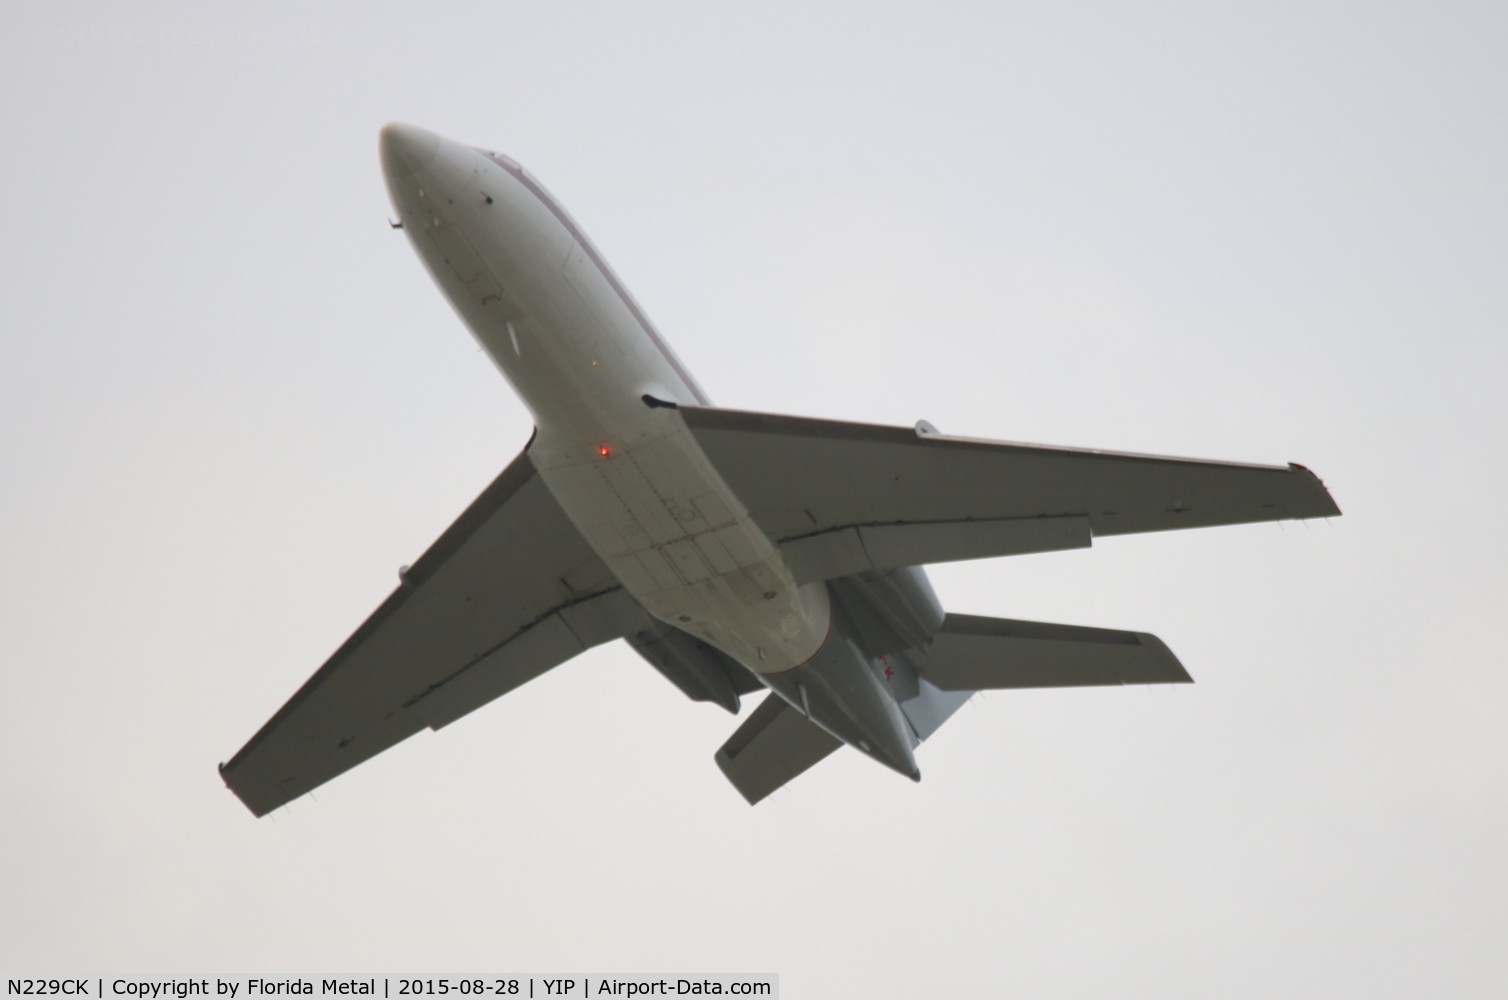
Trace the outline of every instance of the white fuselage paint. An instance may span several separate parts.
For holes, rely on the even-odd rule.
[[[797,585],[779,553],[701,451],[674,408],[646,406],[643,396],[678,404],[704,404],[708,401],[583,235],[551,196],[516,164],[411,127],[393,125],[383,130],[382,153],[389,189],[410,242],[482,347],[531,409],[538,427],[529,458],[566,514],[631,595],[656,617],[710,643],[758,673],[775,674],[803,664],[822,646],[831,625],[827,591],[822,584]]]

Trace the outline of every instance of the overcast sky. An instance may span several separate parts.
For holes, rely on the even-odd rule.
[[[1264,3],[12,4],[0,17],[3,344],[0,387],[0,967],[10,973],[576,970],[778,972],[791,1000],[983,995],[1188,997],[1501,996],[1508,925],[1508,629],[1504,629],[1508,424],[1508,11],[1499,3]],[[567,205],[719,404],[903,425],[924,417],[951,434],[1312,466],[1347,512],[1340,520],[1106,539],[1091,550],[937,568],[932,578],[950,610],[1155,632],[1197,678],[1192,688],[995,693],[975,700],[919,752],[920,786],[846,750],[751,810],[712,764],[737,719],[686,699],[621,643],[594,650],[440,734],[422,734],[266,820],[253,820],[214,772],[395,586],[397,567],[414,559],[525,443],[531,421],[387,221],[375,138],[394,119],[514,155]]]

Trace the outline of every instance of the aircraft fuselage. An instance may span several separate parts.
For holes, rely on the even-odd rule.
[[[551,196],[515,162],[408,126],[390,125],[382,133],[382,158],[389,191],[411,244],[481,346],[523,399],[537,422],[528,455],[562,510],[634,599],[656,618],[723,651],[827,732],[902,773],[916,778],[915,734],[823,582],[798,584],[776,545],[762,532],[676,415],[675,405],[708,405],[708,400],[574,222]],[[917,604],[936,603],[920,570],[900,579]]]

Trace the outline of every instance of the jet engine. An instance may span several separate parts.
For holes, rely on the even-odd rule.
[[[663,623],[656,628],[626,637],[629,645],[692,700],[714,702],[735,715],[740,710],[739,694],[760,690],[763,686],[749,671],[734,660],[703,641]]]

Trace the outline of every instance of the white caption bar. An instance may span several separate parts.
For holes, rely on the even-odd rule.
[[[568,973],[496,973],[490,974],[338,975],[270,976],[247,975],[204,977],[163,976],[7,977],[5,995],[113,1000],[183,1000],[210,996],[221,1000],[266,1000],[270,998],[380,998],[384,1000],[463,1000],[489,998],[516,1000],[523,998],[617,998],[715,996],[779,998],[779,975]]]

